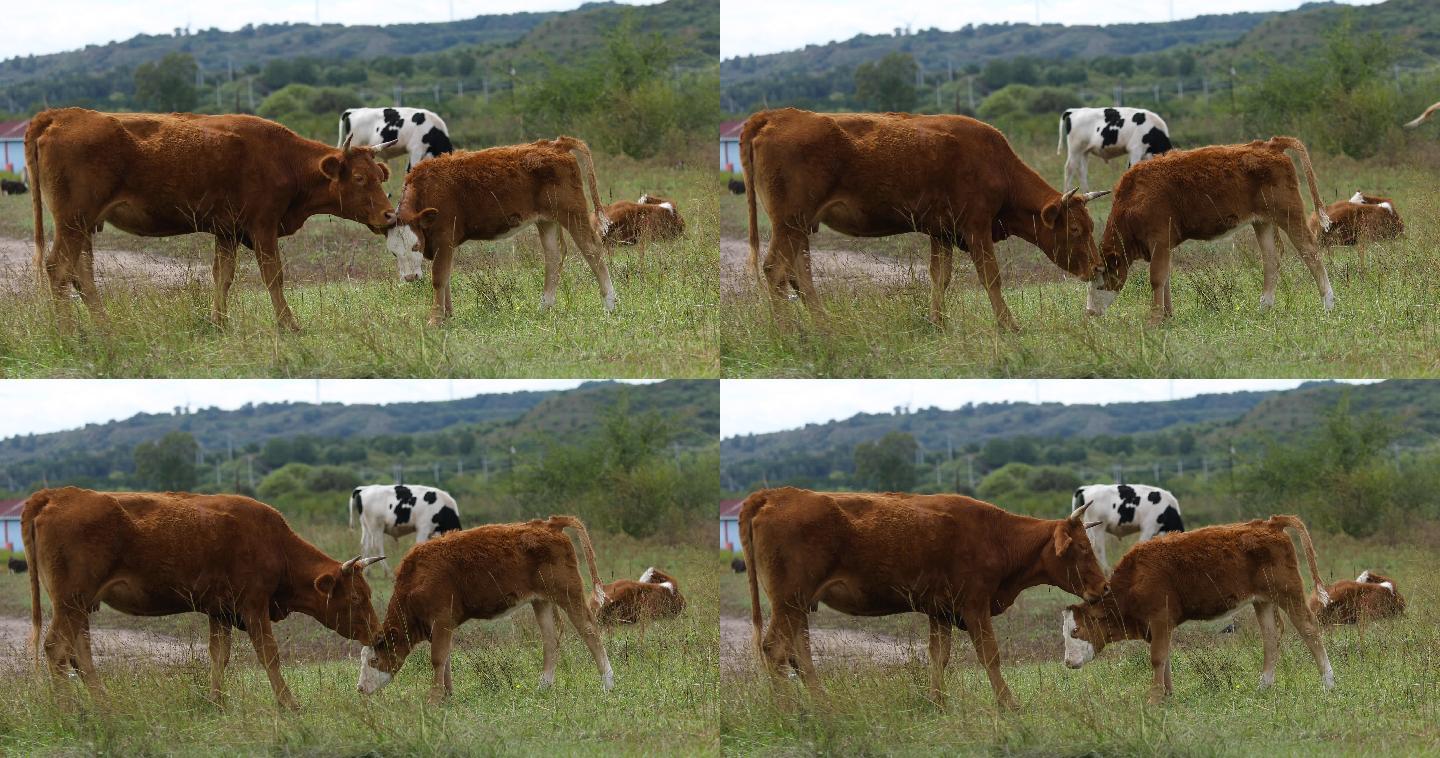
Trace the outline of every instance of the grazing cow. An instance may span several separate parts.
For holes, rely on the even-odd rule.
[[[591,224],[584,191],[587,184],[602,233],[608,226],[599,198],[590,150],[582,140],[565,136],[526,144],[455,153],[419,164],[407,177],[399,209],[392,215],[387,244],[399,263],[401,276],[409,281],[419,277],[422,257],[433,260],[434,301],[429,321],[434,326],[453,313],[449,283],[454,249],[465,241],[505,239],[531,223],[537,227],[544,254],[546,272],[541,304],[543,310],[553,305],[563,262],[562,229],[568,232],[595,274],[607,312],[614,309],[615,297],[599,236]]]
[[[731,560],[731,568],[734,573],[744,573],[746,570],[746,564],[743,558],[737,557]]]
[[[209,616],[210,698],[221,701],[224,672],[230,656],[232,626],[248,633],[280,705],[294,709],[297,704],[282,677],[272,624],[296,611],[309,615],[345,638],[369,643],[380,630],[362,570],[381,556],[337,562],[294,533],[280,513],[267,505],[239,495],[204,495],[185,493],[112,493],[67,487],[37,491],[28,499],[21,514],[23,544],[35,567],[31,573],[32,643],[39,660],[42,613],[39,594],[42,582],[51,599],[54,616],[43,647],[53,676],[62,677],[67,668],[77,672],[96,695],[103,691],[90,654],[90,615],[102,603],[128,615],[153,616],[195,612]]]
[[[1108,567],[1105,549],[1105,536],[1107,532],[1119,538],[1139,532],[1139,543],[1163,533],[1185,531],[1177,500],[1168,490],[1146,485],[1117,485],[1093,484],[1076,488],[1071,508],[1092,503],[1087,515],[1098,520],[1098,524],[1089,533],[1090,542],[1102,567]]]
[[[1333,672],[1314,617],[1307,606],[1295,550],[1285,529],[1292,528],[1300,535],[1316,593],[1325,598],[1310,536],[1300,518],[1282,515],[1270,519],[1207,527],[1135,545],[1121,558],[1110,579],[1111,594],[1096,605],[1071,604],[1062,614],[1065,665],[1079,669],[1109,643],[1125,640],[1149,640],[1152,675],[1149,703],[1160,703],[1171,693],[1171,644],[1174,628],[1187,621],[1216,619],[1230,614],[1247,602],[1254,606],[1265,646],[1260,688],[1271,686],[1280,647],[1275,608],[1285,611],[1319,666],[1325,689],[1333,688]]]
[[[1366,247],[1369,243],[1397,238],[1404,234],[1405,226],[1394,206],[1394,202],[1391,198],[1364,194],[1358,191],[1346,201],[1338,201],[1326,207],[1326,214],[1331,222],[1329,229],[1323,229],[1318,212],[1310,215],[1307,225],[1311,234],[1315,236],[1320,246],[1328,248],[1334,246],[1356,246],[1362,266],[1365,262]]]
[[[602,625],[633,624],[654,619],[676,617],[684,610],[686,603],[673,577],[651,566],[636,581],[622,580],[603,585],[602,591],[591,597],[589,607],[596,620]]]
[[[362,649],[359,692],[370,695],[386,685],[398,671],[415,645],[426,640],[430,641],[433,681],[428,700],[436,704],[453,692],[450,659],[454,630],[468,619],[495,619],[527,601],[534,611],[543,640],[542,690],[552,685],[559,646],[556,612],[562,609],[588,647],[598,667],[604,690],[613,688],[613,672],[587,603],[585,586],[579,572],[575,549],[562,529],[573,528],[580,539],[595,592],[602,593],[591,542],[583,524],[572,516],[554,516],[522,523],[486,525],[459,532],[416,546],[402,559],[382,629],[373,646]]]
[[[8,569],[13,574],[24,573],[27,571],[28,565],[24,559],[11,556],[8,560]]]
[[[354,527],[356,516],[360,519],[362,534],[361,553],[369,555],[380,555],[384,553],[384,535],[397,539],[413,532],[416,536],[416,544],[422,543],[440,534],[461,529],[457,503],[448,492],[434,487],[415,485],[376,485],[357,487],[352,492],[348,510],[350,527]],[[382,566],[388,574],[389,566],[382,562]]]
[[[741,136],[741,159],[745,170],[751,264],[758,276],[759,227],[756,222],[756,197],[763,203],[773,228],[762,271],[773,306],[778,307],[793,286],[814,315],[824,316],[812,279],[809,238],[822,224],[849,236],[876,237],[915,232],[930,236],[931,322],[942,323],[944,295],[951,277],[953,247],[967,251],[988,294],[996,320],[1003,328],[1019,329],[1003,299],[992,243],[1015,234],[1040,248],[1055,264],[1086,281],[1101,267],[1085,203],[1109,191],[1083,194],[1057,192],[1016,155],[1003,135],[993,127],[962,115],[818,114],[789,108],[755,113],[745,122]]]
[[[1402,614],[1405,610],[1406,603],[1394,580],[1378,573],[1366,570],[1353,581],[1340,581],[1327,586],[1323,598],[1318,591],[1311,595],[1308,604],[1320,623],[1328,625],[1353,624]]]
[[[28,188],[23,182],[5,179],[0,181],[0,194],[9,195],[16,195],[28,193]]]
[[[1088,190],[1088,157],[1095,155],[1106,161],[1123,155],[1127,157],[1129,166],[1172,149],[1167,126],[1163,119],[1150,110],[1126,107],[1075,108],[1064,111],[1059,126],[1059,140],[1056,153],[1068,147],[1062,186]]]
[[[731,178],[727,185],[729,190],[732,194],[741,195],[745,193],[745,182],[740,179]]]
[[[25,139],[26,160],[32,168],[36,270],[46,270],[63,330],[72,324],[66,296],[72,283],[78,288],[93,317],[103,322],[105,312],[94,282],[92,235],[107,222],[126,232],[143,236],[167,236],[203,232],[215,235],[213,321],[226,323],[228,293],[234,274],[236,245],[253,248],[279,324],[297,332],[300,327],[285,299],[278,238],[296,233],[310,216],[328,213],[361,223],[380,234],[386,226],[390,205],[382,185],[389,170],[375,159],[392,147],[336,149],[302,137],[274,122],[248,115],[148,114],[109,114],[76,108],[45,110],[30,120]],[[49,256],[45,258],[42,197],[49,198],[57,236]]]
[[[1321,204],[1308,152],[1298,139],[1283,136],[1241,145],[1215,146],[1169,153],[1134,165],[1120,178],[1100,246],[1105,268],[1091,281],[1086,311],[1101,316],[1126,282],[1129,265],[1135,260],[1149,260],[1152,291],[1151,324],[1158,324],[1173,313],[1170,291],[1171,251],[1186,240],[1214,240],[1247,223],[1253,227],[1264,258],[1264,290],[1261,297],[1261,309],[1272,307],[1279,268],[1276,228],[1282,230],[1310,269],[1326,311],[1333,309],[1334,295],[1315,239],[1306,226],[1306,216],[1294,168],[1284,151],[1293,150],[1298,154],[1322,228],[1329,228],[1329,219]]]
[[[823,603],[843,613],[868,617],[918,611],[930,619],[931,698],[939,703],[944,697],[944,670],[949,658],[952,625],[968,632],[1000,705],[1013,708],[1019,706],[1000,674],[999,654],[990,618],[1007,610],[1023,589],[1046,583],[1095,603],[1107,591],[1105,576],[1090,547],[1080,506],[1067,519],[1045,520],[1011,514],[992,505],[958,495],[823,493],[789,487],[756,491],[745,500],[739,516],[740,536],[747,566],[756,647],[777,687],[784,667],[796,669],[812,694],[823,696],[809,648],[808,614]],[[758,589],[762,581],[772,609],[769,627],[763,631]]]
[[[1403,125],[1407,128],[1416,128],[1430,119],[1436,112],[1440,112],[1440,102],[1437,102],[1426,109],[1420,116],[1413,120]]]
[[[662,197],[643,194],[636,202],[618,201],[607,206],[594,217],[594,225],[603,242],[608,245],[620,244],[633,245],[643,241],[670,239],[681,236],[685,229],[685,224],[673,201]]]
[[[406,172],[421,161],[453,152],[454,148],[450,140],[446,124],[436,113],[425,109],[405,107],[385,107],[381,108],[356,108],[344,110],[340,119],[338,145],[342,145],[353,135],[352,145],[358,147],[370,147],[393,143],[408,156]]]

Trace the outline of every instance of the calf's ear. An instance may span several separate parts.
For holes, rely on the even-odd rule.
[[[438,215],[438,210],[435,208],[426,208],[417,215],[413,223],[423,229],[429,229]]]

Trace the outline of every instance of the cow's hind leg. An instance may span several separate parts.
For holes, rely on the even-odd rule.
[[[772,598],[772,612],[769,626],[765,630],[761,646],[764,661],[771,680],[772,692],[780,704],[787,709],[796,705],[786,682],[786,669],[792,667],[802,678],[814,699],[823,701],[825,694],[814,668],[808,641],[808,616],[805,606],[798,601],[776,601]]]
[[[949,243],[937,237],[931,236],[931,254],[929,270],[932,286],[930,321],[937,326],[942,326],[944,321],[944,301],[953,270],[953,249]]]
[[[1324,310],[1329,311],[1334,308],[1334,297],[1324,260],[1319,251],[1315,240],[1303,220],[1284,224],[1283,228],[1291,244],[1296,248],[1315,281],[1321,297]]]
[[[1261,311],[1267,310],[1274,305],[1279,266],[1279,253],[1276,246],[1277,240],[1276,227],[1271,223],[1258,221],[1252,224],[1262,256],[1263,274],[1263,289],[1260,301]]]
[[[1275,604],[1267,601],[1256,600],[1253,604],[1263,643],[1263,655],[1262,672],[1260,678],[1260,689],[1265,689],[1273,685],[1275,678],[1275,665],[1279,655],[1279,631],[1276,624],[1276,609]]]
[[[73,315],[69,298],[70,288],[73,282],[79,258],[82,254],[86,232],[69,224],[56,223],[55,238],[49,255],[44,259],[44,268],[48,279],[59,328],[64,333],[70,333],[74,327]]]
[[[209,620],[209,654],[211,662],[210,700],[217,705],[223,704],[223,682],[232,647],[232,636],[230,623],[213,616]]]
[[[532,605],[541,634],[543,651],[542,673],[540,679],[540,689],[545,690],[552,686],[555,678],[555,669],[559,646],[559,637],[557,620],[558,608],[554,603],[543,600],[535,600]]]
[[[766,287],[769,294],[773,313],[779,318],[782,313],[780,308],[792,290],[800,296],[813,317],[823,319],[825,315],[823,306],[814,287],[810,265],[808,232],[800,221],[793,220],[783,223],[775,224],[762,267]]]
[[[1334,687],[1334,674],[1317,625],[1314,616],[1309,609],[1302,592],[1297,591],[1291,596],[1278,602],[1315,659],[1321,675],[1323,687],[1328,690]]]
[[[929,654],[931,670],[931,700],[942,707],[945,702],[945,671],[951,655],[952,635],[951,624],[948,620],[931,616],[929,620]]]
[[[982,596],[978,602],[971,603],[963,609],[962,617],[975,649],[980,662],[987,674],[998,704],[1004,708],[1015,710],[1019,708],[1019,704],[1000,673],[998,645],[991,625],[990,608],[990,599]]]

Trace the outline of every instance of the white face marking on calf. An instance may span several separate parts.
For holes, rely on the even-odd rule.
[[[656,569],[653,567],[648,567],[637,580],[641,583],[648,583],[653,579]]]
[[[642,194],[637,201],[637,203],[642,204],[647,204],[649,199],[648,193],[646,194]]]
[[[1086,311],[1094,316],[1103,316],[1106,310],[1114,301],[1119,292],[1104,290],[1101,286],[1101,279],[1098,277],[1091,281],[1087,295]]]
[[[1389,202],[1383,202],[1378,205],[1394,214],[1395,212],[1393,208]]]
[[[1395,592],[1394,588],[1393,583],[1386,581],[1388,582],[1381,582],[1380,586],[1385,588],[1393,593]]]
[[[1367,570],[1365,570],[1357,577],[1355,581],[1359,583],[1365,583],[1369,582],[1370,576],[1370,572]]]
[[[398,224],[388,230],[386,240],[387,249],[396,257],[398,273],[402,281],[415,281],[423,275],[423,254],[415,249],[420,239],[409,226]]]
[[[371,647],[367,646],[362,648],[361,655],[361,669],[358,684],[358,688],[361,693],[366,695],[373,694],[391,681],[392,675],[382,671],[374,666],[376,655]]]
[[[1364,204],[1363,192],[1357,191],[1349,200],[1350,203],[1355,204]]]
[[[669,202],[665,202],[658,205],[663,208],[669,211],[674,215],[675,211],[673,204]]]
[[[1095,652],[1093,645],[1086,641],[1072,636],[1077,627],[1074,617],[1074,612],[1070,610],[1065,610],[1062,616],[1062,635],[1065,647],[1064,662],[1067,667],[1074,669],[1080,668],[1086,663],[1093,659]]]
[[[659,584],[659,586],[666,588],[668,590],[673,594],[677,591],[672,583],[667,581]]]

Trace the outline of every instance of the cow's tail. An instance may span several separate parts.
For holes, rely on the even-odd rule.
[[[1294,150],[1300,160],[1305,177],[1321,226],[1322,232],[1331,230],[1332,222],[1318,193],[1317,182],[1308,151],[1301,141],[1292,137],[1283,136],[1272,138],[1271,143],[1282,149]]]
[[[747,207],[749,255],[749,266],[758,280],[761,276],[759,265],[759,232],[757,222],[757,211],[755,187],[757,181],[753,152],[753,141],[755,134],[764,124],[763,115],[757,114],[746,121],[742,129],[740,141],[740,154]]]
[[[32,632],[31,637],[32,661],[37,668],[40,664],[41,631],[43,623],[42,610],[40,599],[40,573],[43,569],[43,564],[40,558],[35,530],[35,518],[48,502],[49,496],[48,490],[43,490],[32,495],[23,506],[21,517],[21,535],[25,553],[30,564],[28,573],[30,578]]]
[[[586,143],[576,138],[565,136],[560,136],[555,140],[562,148],[573,153],[580,163],[589,192],[598,226],[598,234],[603,238],[611,226],[611,220],[606,216],[598,194],[598,187],[592,154]]]
[[[753,642],[756,653],[763,659],[763,618],[759,600],[758,574],[759,569],[754,559],[753,530],[753,519],[757,512],[767,504],[766,491],[761,491],[750,495],[742,505],[738,521],[739,533],[746,569],[751,607],[751,618],[753,629]]]
[[[1059,139],[1058,139],[1056,153],[1057,155],[1061,153],[1064,146],[1066,133],[1065,128],[1066,122],[1066,118],[1069,114],[1068,110],[1059,121],[1058,126]]]
[[[601,581],[599,577],[593,546],[585,526],[578,518],[571,516],[551,516],[547,522],[554,528],[562,529],[573,528],[578,535],[592,582],[594,595],[597,607],[604,604],[607,598]]]
[[[1291,515],[1277,515],[1270,518],[1271,523],[1282,529],[1293,528],[1299,535],[1317,595],[1323,605],[1329,605],[1330,599],[1327,591],[1322,581],[1318,568],[1315,550],[1307,528],[1298,517]]]
[[[45,230],[44,232],[42,189],[43,183],[40,171],[38,152],[38,139],[51,122],[49,112],[42,112],[30,120],[24,139],[24,152],[30,178],[33,216],[35,250],[33,260],[33,265],[37,278],[42,281],[46,278],[44,272]]]
[[[361,507],[361,498],[360,494],[361,488],[357,487],[352,491],[352,495],[346,505],[348,516],[348,524],[349,528],[353,529],[355,525],[355,517],[356,511]]]

